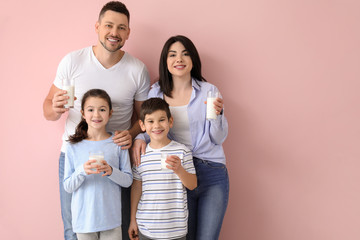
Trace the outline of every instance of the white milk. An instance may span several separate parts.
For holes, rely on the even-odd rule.
[[[161,166],[162,170],[170,170],[165,166],[169,165],[165,162],[168,155],[169,154],[163,153],[161,153]]]
[[[67,91],[67,94],[64,95],[69,96],[68,103],[64,105],[64,108],[73,108],[74,106],[74,95],[75,89],[74,85],[71,85],[67,86],[63,86],[63,90]]]
[[[91,164],[92,165],[102,165],[104,164],[100,161],[104,160],[104,156],[102,155],[97,154],[99,155],[97,155],[93,154],[95,155],[90,155],[89,158],[89,160],[95,160],[97,161]]]
[[[206,115],[206,119],[215,119],[217,118],[216,111],[214,107],[214,101],[217,99],[214,97],[208,97],[207,100],[207,106]]]

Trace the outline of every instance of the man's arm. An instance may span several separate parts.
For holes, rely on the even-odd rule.
[[[44,101],[43,106],[43,113],[46,120],[48,120],[55,121],[59,119],[63,113],[64,113],[69,110],[63,107],[67,102],[68,96],[63,96],[67,92],[58,88],[53,84],[50,89],[48,94]]]
[[[132,136],[132,140],[136,138],[135,137],[140,133],[143,132],[140,127],[139,123],[138,119],[139,121],[140,112],[143,101],[134,101],[134,109],[136,114],[134,118],[134,123],[132,127],[129,131],[131,136]]]

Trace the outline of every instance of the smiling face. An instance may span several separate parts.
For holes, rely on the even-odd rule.
[[[83,117],[86,121],[88,125],[88,129],[101,130],[105,130],[106,125],[111,117],[112,111],[113,110],[109,110],[109,106],[108,102],[104,99],[99,97],[88,97],[84,105],[84,110],[81,111]]]
[[[191,77],[191,71],[193,66],[191,58],[189,54],[188,50],[186,50],[182,43],[178,42],[174,42],[170,47],[168,51],[167,60],[167,66],[169,71],[172,75],[173,79],[180,78],[190,79]]]
[[[115,52],[121,49],[129,37],[130,31],[127,15],[110,10],[107,10],[104,14],[99,20],[96,24],[96,31],[98,34],[100,44],[109,52]]]
[[[140,120],[140,125],[142,130],[147,132],[146,133],[151,137],[151,142],[159,144],[165,143],[169,142],[168,141],[167,135],[169,131],[173,124],[173,120],[171,116],[169,120],[166,112],[162,110],[158,110],[150,114],[146,114],[145,117],[144,122]]]

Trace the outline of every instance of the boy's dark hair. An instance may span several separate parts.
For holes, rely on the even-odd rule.
[[[180,35],[176,35],[178,36],[173,36],[168,39],[164,45],[161,53],[159,65],[159,82],[160,90],[167,96],[172,97],[171,93],[173,89],[173,81],[172,76],[168,69],[167,64],[167,59],[170,46],[176,42],[180,42],[188,52],[191,58],[193,66],[191,70],[191,77],[198,81],[207,81],[202,75],[201,70],[201,62],[200,57],[196,48],[192,41],[187,37]]]
[[[111,99],[107,92],[101,89],[91,89],[86,92],[83,96],[81,104],[81,110],[84,111],[84,107],[86,100],[90,97],[95,97],[104,99],[108,104],[109,106],[109,111],[113,110],[112,109],[112,106]],[[87,138],[88,138],[87,129],[88,131],[88,125],[86,121],[82,116],[80,122],[77,126],[74,134],[70,136],[68,141],[71,143],[77,143]]]
[[[171,116],[170,108],[169,110],[169,104],[164,100],[160,98],[150,98],[142,103],[140,113],[139,119],[143,122],[144,122],[145,118],[146,115],[151,114],[156,111],[160,110],[165,111],[168,118],[169,120]]]
[[[130,14],[126,6],[122,2],[116,1],[111,1],[107,3],[106,3],[101,10],[99,14],[99,22],[103,16],[105,13],[105,12],[109,10],[124,14],[125,15],[127,16],[128,20],[129,23],[130,21]]]

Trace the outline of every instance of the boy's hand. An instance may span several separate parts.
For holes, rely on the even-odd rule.
[[[138,234],[138,227],[136,221],[131,221],[129,227],[128,232],[130,240],[134,240],[139,239]]]
[[[168,156],[165,162],[169,165],[165,166],[169,169],[173,170],[174,172],[174,173],[178,174],[180,170],[184,169],[183,168],[181,164],[181,160],[178,156],[174,155],[169,155],[171,156]]]

